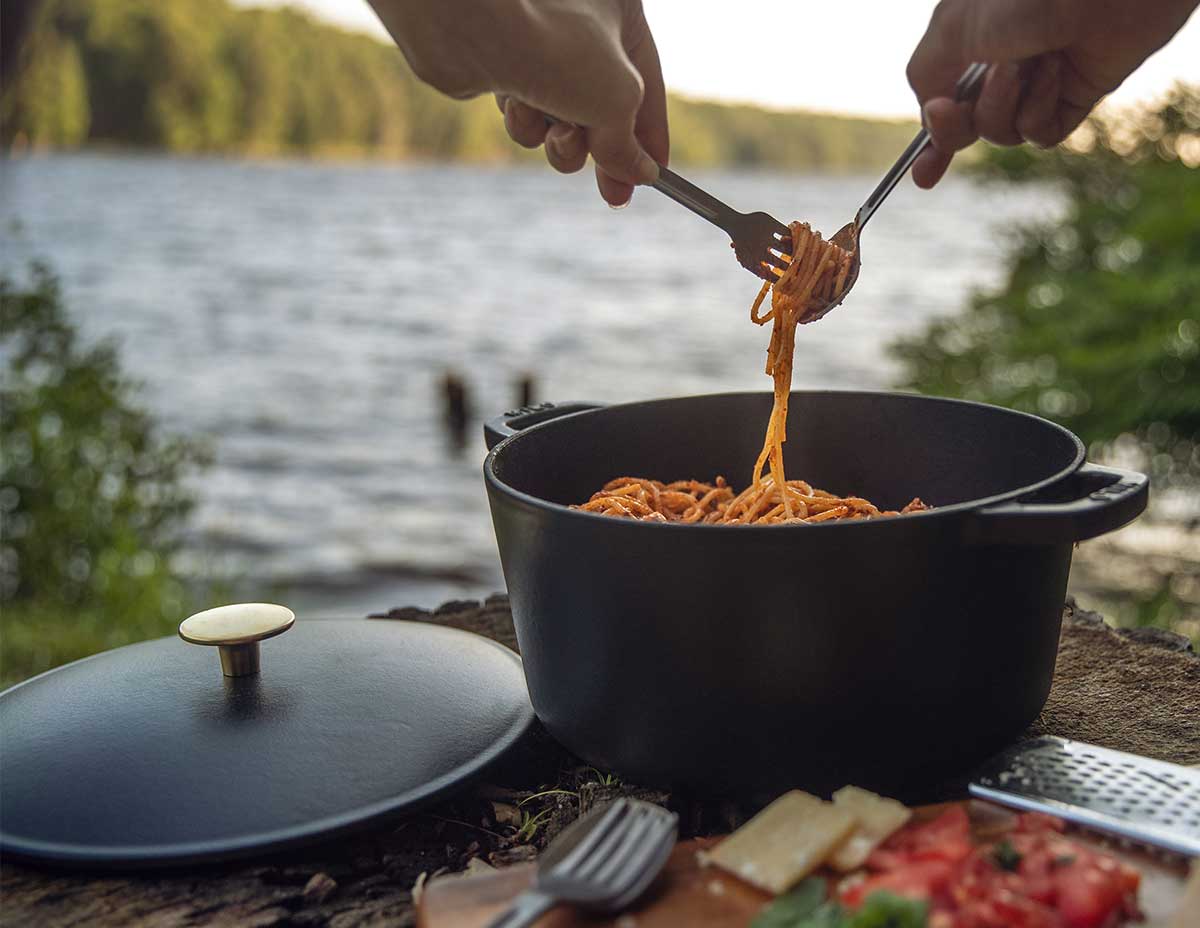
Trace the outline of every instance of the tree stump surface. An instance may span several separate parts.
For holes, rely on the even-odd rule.
[[[538,729],[468,794],[354,836],[246,862],[154,874],[87,874],[0,863],[0,924],[18,926],[313,926],[413,926],[413,894],[427,879],[445,873],[501,866],[530,859],[563,827],[594,804],[617,795],[634,795],[673,806],[679,812],[684,835],[722,832],[736,826],[748,812],[731,803],[702,802],[617,782],[584,765]],[[1115,630],[1098,616],[1067,603],[1052,693],[1029,735],[1054,734],[1183,764],[1200,764],[1200,657],[1182,637],[1155,629]],[[473,631],[517,649],[507,597],[498,594],[483,601],[450,602],[431,612],[407,606],[373,618],[425,621]],[[942,798],[950,798],[957,785],[950,784]]]

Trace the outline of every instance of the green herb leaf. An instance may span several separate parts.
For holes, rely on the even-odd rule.
[[[789,892],[778,897],[761,911],[750,924],[750,928],[825,928],[825,923],[815,922],[811,920],[816,911],[823,906],[826,889],[824,880],[818,877],[808,877]]]
[[[847,928],[925,928],[928,914],[928,902],[921,900],[904,898],[885,891],[877,891],[868,896],[861,908],[848,920]]]
[[[926,928],[928,905],[925,901],[907,899],[885,891],[872,893],[857,912],[849,913],[835,901],[822,902],[825,890],[823,881],[818,878],[809,878],[790,893],[780,897],[762,911],[751,924],[749,928]]]
[[[992,860],[998,868],[1007,871],[1014,872],[1018,869],[1022,856],[1006,838],[997,844],[992,852]]]
[[[845,911],[837,902],[827,902],[821,906],[807,919],[802,922],[800,928],[849,928],[850,920]]]

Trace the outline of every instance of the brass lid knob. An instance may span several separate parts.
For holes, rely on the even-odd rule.
[[[195,614],[182,621],[177,632],[184,641],[194,644],[214,646],[218,647],[223,675],[233,677],[257,674],[260,667],[259,642],[287,631],[295,623],[295,614],[285,606],[264,603],[239,603],[213,608]]]

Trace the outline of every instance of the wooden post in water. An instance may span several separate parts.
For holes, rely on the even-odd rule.
[[[523,372],[518,376],[517,385],[517,398],[516,407],[525,407],[533,405],[536,401],[536,382],[533,374],[527,372]]]
[[[447,370],[442,379],[443,405],[443,420],[451,448],[455,452],[461,452],[466,446],[466,432],[470,415],[470,404],[467,385],[461,376],[453,370]]]

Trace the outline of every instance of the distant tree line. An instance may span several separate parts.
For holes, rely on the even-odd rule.
[[[35,8],[17,63],[0,99],[0,141],[6,149],[112,146],[148,148],[184,153],[305,154],[496,162],[533,157],[509,141],[491,99],[453,102],[417,81],[394,46],[322,24],[292,9],[240,9],[220,0],[45,0]],[[804,113],[774,113],[753,107],[697,102],[675,97],[670,100],[674,161],[696,165],[762,166],[794,169],[865,170],[885,166],[909,140],[915,124]]]

